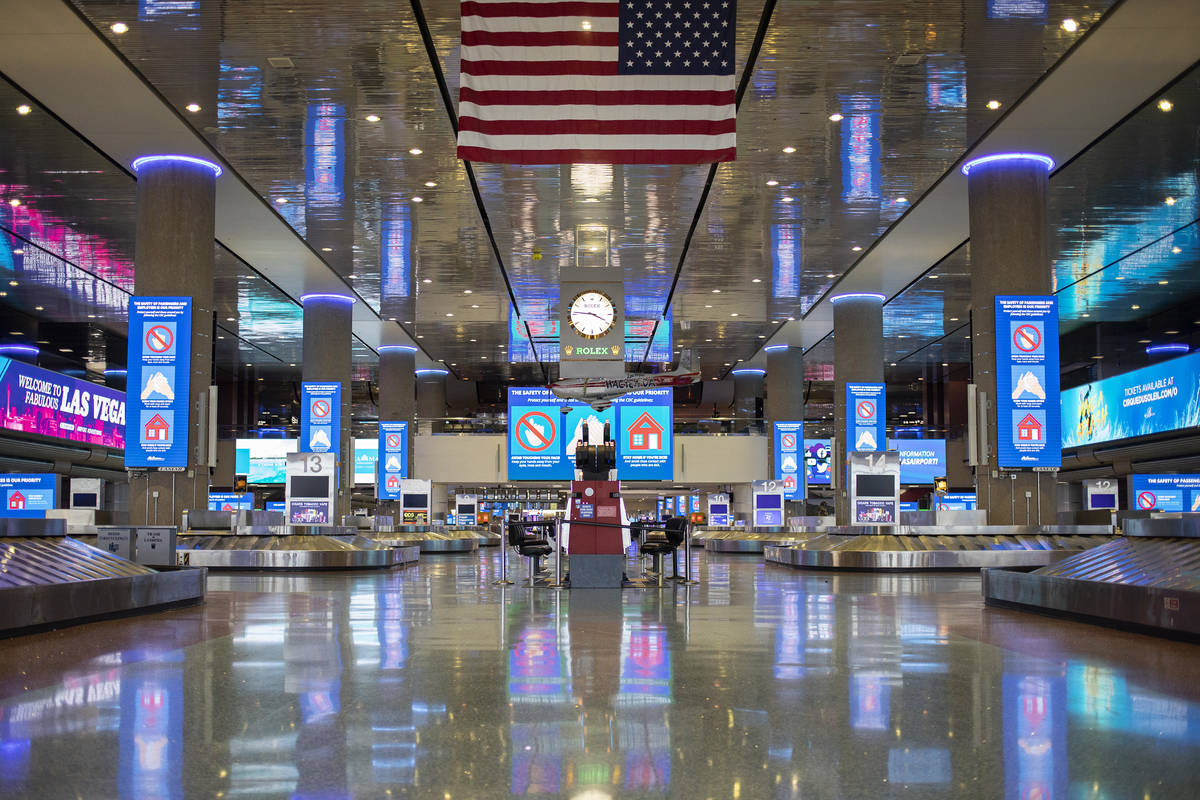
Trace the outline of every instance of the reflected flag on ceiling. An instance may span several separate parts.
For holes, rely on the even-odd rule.
[[[462,7],[458,156],[464,160],[518,164],[598,163],[621,164],[700,164],[735,160],[735,61],[736,0],[593,0],[582,2],[551,0],[464,0]]]

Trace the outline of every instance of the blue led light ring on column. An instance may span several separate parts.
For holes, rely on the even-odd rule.
[[[212,171],[214,178],[219,177],[223,174],[223,168],[218,164],[212,161],[192,156],[177,154],[159,154],[139,157],[132,162],[132,170],[138,175],[144,168],[158,165],[185,164],[207,168]]]
[[[970,172],[977,167],[998,163],[1031,162],[1041,163],[1045,166],[1048,173],[1052,171],[1056,165],[1054,159],[1049,156],[1042,154],[1023,152],[1012,152],[1008,153],[997,153],[970,159],[961,166],[961,171],[964,176],[969,176]]]

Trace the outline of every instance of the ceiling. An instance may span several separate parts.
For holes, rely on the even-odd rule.
[[[578,225],[608,225],[611,262],[626,274],[628,318],[663,328],[647,358],[654,368],[682,347],[696,347],[707,378],[749,359],[792,318],[799,325],[833,286],[843,284],[881,238],[1096,24],[1113,2],[857,0],[738,3],[739,159],[718,167],[465,165],[454,157],[454,110],[445,106],[439,78],[454,101],[458,80],[458,3],[301,0],[242,2],[75,2],[72,6],[164,105],[238,175],[265,213],[264,234],[294,238],[309,270],[325,270],[361,298],[354,357],[358,377],[370,377],[377,343],[404,336],[463,379],[539,382],[554,374],[553,355],[537,323],[557,319],[559,269],[573,263]],[[1110,321],[1109,336],[1121,338],[1119,325],[1194,300],[1197,294],[1197,124],[1200,120],[1200,78],[1190,72],[1169,89],[1172,111],[1159,111],[1156,97],[1054,175],[1051,184],[1052,251],[1066,332]],[[11,268],[17,281],[0,303],[40,321],[100,332],[82,367],[95,371],[120,364],[125,301],[132,286],[135,179],[97,145],[11,82],[0,82],[0,194],[23,201],[0,212],[0,269]],[[218,370],[298,378],[302,319],[296,292],[266,249],[242,245],[253,231],[237,240],[217,237]],[[969,361],[969,244],[921,267],[924,274],[891,299],[884,314],[890,382],[905,386],[931,364]],[[832,363],[828,336],[807,354],[811,362]],[[645,337],[631,357],[647,356]]]

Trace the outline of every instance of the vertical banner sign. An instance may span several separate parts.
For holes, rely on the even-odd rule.
[[[1057,298],[1052,296],[997,296],[995,309],[998,463],[1001,468],[1038,469],[1058,469],[1061,465],[1061,410],[1060,399],[1058,313]]]
[[[379,426],[379,449],[377,463],[377,498],[381,500],[400,500],[402,495],[402,481],[407,477],[408,441],[408,421],[394,421],[390,422],[380,421]]]
[[[786,498],[790,500],[802,499],[805,493],[804,474],[805,455],[803,433],[803,423],[799,421],[773,423],[774,433],[774,467],[773,478],[781,483]]]
[[[303,382],[301,397],[301,431],[300,452],[340,453],[340,402],[341,386],[340,382]]]
[[[878,452],[886,449],[885,385],[881,383],[846,383],[846,441],[850,452]]]
[[[129,300],[127,391],[127,421],[125,465],[130,468],[186,469],[188,453],[190,361],[192,301],[190,297],[134,297]],[[137,426],[133,432],[127,426]]]

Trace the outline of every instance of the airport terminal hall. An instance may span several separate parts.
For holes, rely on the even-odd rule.
[[[1200,0],[0,0],[0,600],[0,798],[84,800],[358,800],[1195,800],[1200,797]]]

